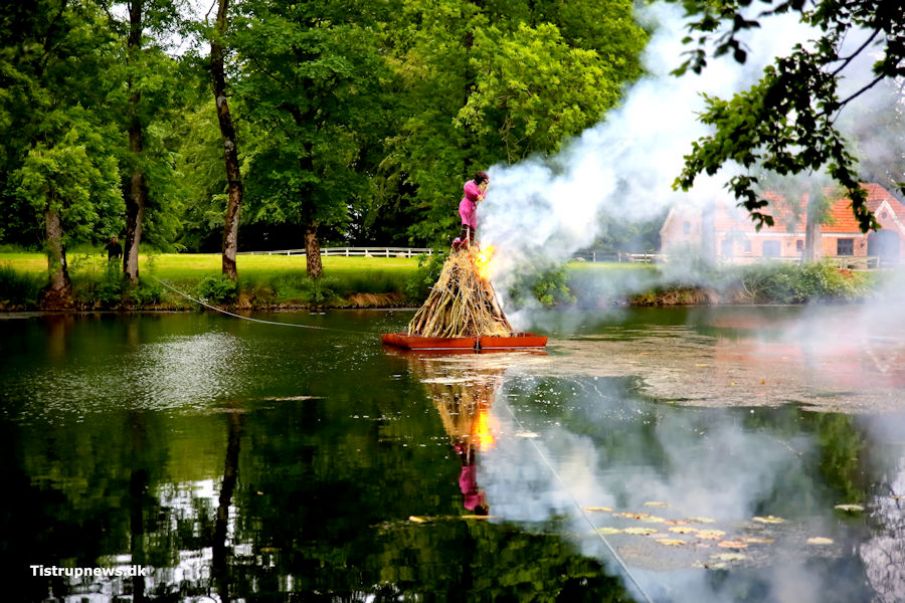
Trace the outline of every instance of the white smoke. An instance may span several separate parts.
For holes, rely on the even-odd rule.
[[[497,165],[490,169],[492,185],[480,210],[482,243],[496,246],[493,280],[503,297],[519,275],[535,273],[561,265],[601,235],[601,217],[613,225],[639,223],[660,216],[677,203],[696,208],[731,195],[723,186],[734,166],[729,165],[713,177],[698,177],[691,192],[675,192],[672,187],[684,164],[684,156],[692,149],[692,142],[709,132],[696,118],[704,106],[703,93],[726,98],[758,81],[765,66],[800,43],[807,45],[816,35],[792,14],[762,19],[762,27],[747,32],[748,61],[742,66],[729,57],[711,59],[701,75],[690,73],[678,78],[669,73],[678,66],[687,47],[680,42],[688,31],[679,6],[656,4],[640,11],[640,19],[653,25],[655,31],[642,58],[647,74],[626,92],[624,102],[552,158],[535,158],[511,166]],[[516,323],[525,321],[526,317],[513,316]]]

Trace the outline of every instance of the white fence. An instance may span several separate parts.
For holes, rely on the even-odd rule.
[[[409,258],[424,254],[432,256],[433,250],[429,248],[391,247],[325,247],[320,250],[321,256],[364,257],[405,257]],[[284,255],[288,256],[297,255],[304,256],[306,253],[305,249],[287,249],[283,250],[253,251],[240,252],[239,255]]]

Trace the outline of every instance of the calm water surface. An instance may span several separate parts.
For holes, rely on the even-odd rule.
[[[419,356],[384,350],[377,334],[404,327],[411,312],[277,314],[267,319],[321,328],[317,330],[264,325],[204,314],[80,317],[49,316],[0,320],[0,446],[4,452],[0,545],[8,600],[107,601],[485,600],[892,601],[905,599],[905,405],[901,336],[885,325],[840,337],[839,324],[857,324],[853,309],[829,308],[804,316],[801,309],[736,308],[719,310],[636,310],[603,322],[570,323],[573,335],[554,338],[547,354]],[[30,565],[123,568],[135,563],[152,569],[145,579],[33,577]]]

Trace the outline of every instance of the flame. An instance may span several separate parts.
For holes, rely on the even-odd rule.
[[[491,423],[489,415],[489,409],[483,407],[478,409],[474,424],[472,437],[479,450],[484,451],[493,447],[495,440],[494,436],[492,432]]]
[[[494,246],[488,245],[477,252],[474,261],[479,277],[485,280],[489,279],[491,271],[491,263],[495,250]]]

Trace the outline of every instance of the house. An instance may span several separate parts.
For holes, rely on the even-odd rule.
[[[720,200],[702,209],[675,207],[671,208],[660,231],[662,253],[667,255],[695,250],[726,263],[750,263],[763,258],[798,260],[803,257],[820,258],[850,258],[855,262],[860,258],[865,264],[870,256],[883,264],[897,264],[905,259],[905,205],[878,183],[861,184],[868,193],[867,204],[882,228],[876,232],[862,233],[852,212],[850,200],[827,188],[828,205],[819,224],[813,224],[813,251],[809,254],[806,218],[808,195],[804,194],[799,201],[790,202],[776,194],[768,193],[764,195],[771,204],[761,211],[774,217],[774,225],[757,231],[747,212],[730,200]]]

